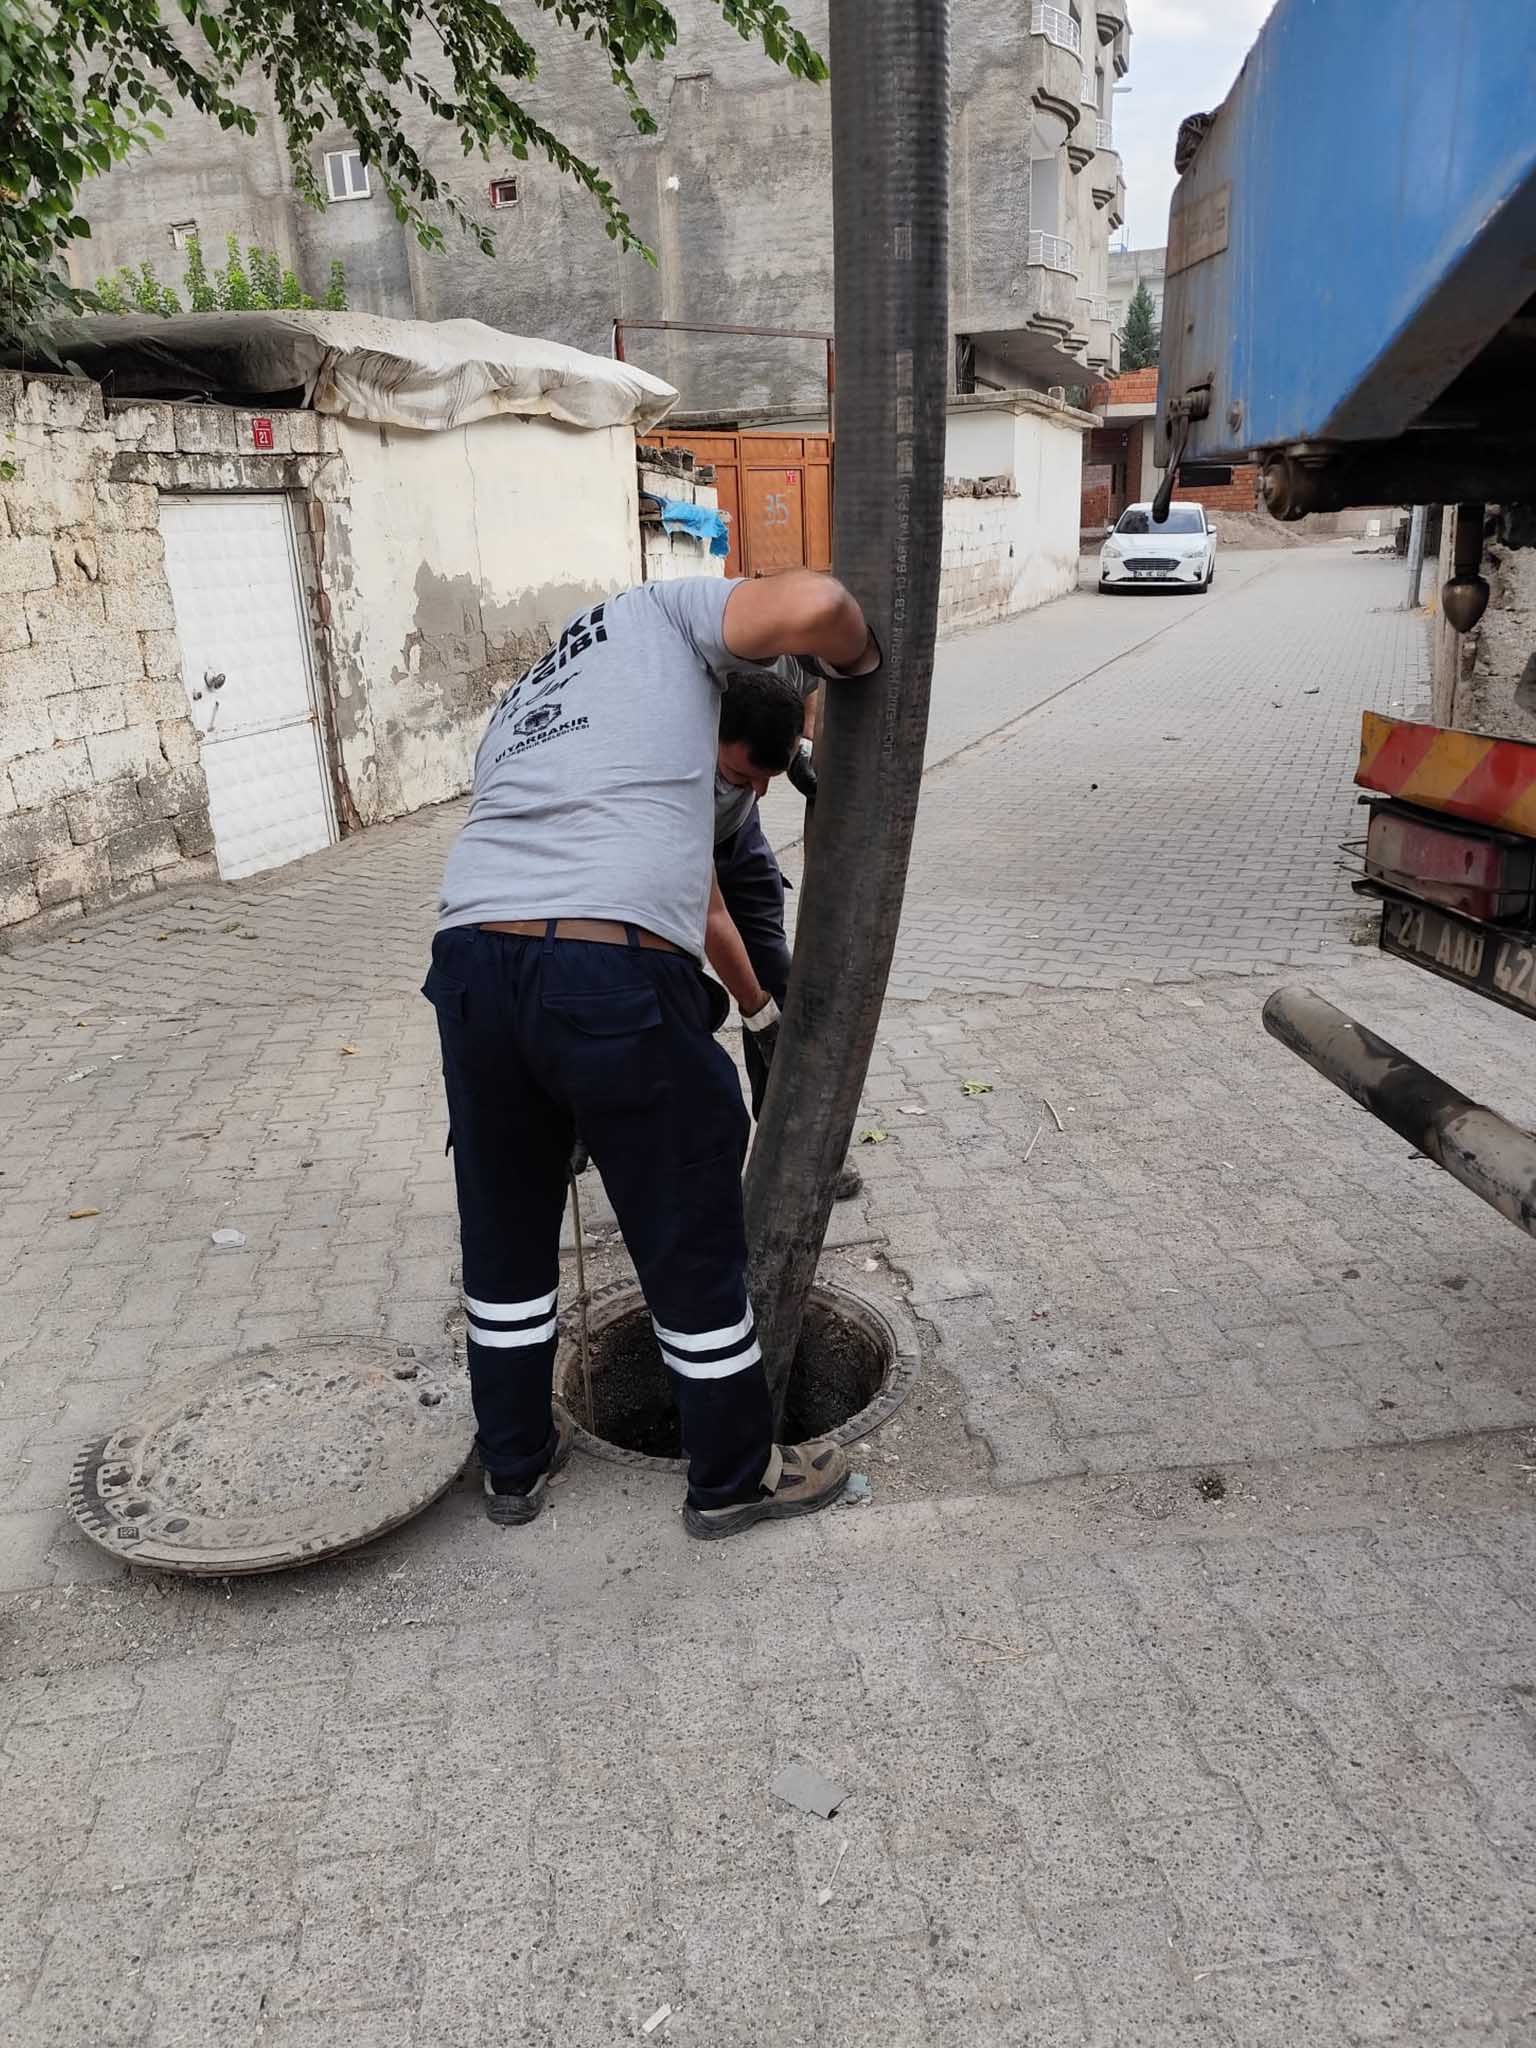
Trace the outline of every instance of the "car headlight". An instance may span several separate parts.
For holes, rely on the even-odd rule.
[[[1102,551],[1104,558],[1117,560],[1123,558],[1125,550],[1119,543],[1112,541],[1106,543]]]

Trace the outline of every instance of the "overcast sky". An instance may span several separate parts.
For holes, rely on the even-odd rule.
[[[1133,247],[1158,247],[1166,242],[1168,209],[1174,183],[1173,152],[1179,124],[1188,114],[1215,109],[1225,97],[1273,4],[1273,0],[1130,0],[1131,66],[1124,84],[1134,89],[1116,95],[1114,122],[1128,189],[1127,219],[1114,241]]]

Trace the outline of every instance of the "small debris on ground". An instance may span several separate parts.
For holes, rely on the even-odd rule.
[[[671,2016],[673,2009],[669,2004],[664,2004],[655,2011],[642,2025],[642,2032],[647,2036],[652,2035]]]
[[[834,1888],[843,1862],[850,1846],[848,1838],[841,1838],[837,1855],[826,1885],[817,1893],[817,1904],[823,1907],[830,1903],[834,1895]]]
[[[1048,1098],[1042,1098],[1044,1105],[1054,1122],[1059,1133],[1064,1133],[1065,1126],[1060,1114]]]
[[[72,1210],[68,1212],[68,1220],[83,1220],[96,1217],[101,1213],[99,1209],[94,1207],[85,1207]]]
[[[93,1065],[72,1072],[66,1076],[66,1085],[78,1082],[99,1070]]]
[[[862,1144],[880,1145],[888,1142],[890,1134],[885,1129],[872,1126],[863,1131],[858,1142]]]
[[[899,1106],[899,1113],[906,1116],[923,1117],[930,1113],[927,1105],[917,1104],[905,1104]]]
[[[993,1092],[992,1084],[984,1081],[969,1079],[963,1079],[961,1083],[962,1093],[967,1097],[974,1098]]]
[[[879,1270],[880,1261],[877,1258],[871,1257],[864,1260],[862,1269],[866,1272],[874,1272]]]
[[[1021,1163],[1027,1163],[1045,1129],[1045,1125],[1042,1120],[1038,1125],[1023,1155]]]
[[[854,1506],[867,1503],[872,1497],[873,1490],[872,1485],[867,1475],[859,1472],[854,1472],[849,1475],[840,1503],[846,1506]]]
[[[1202,1499],[1208,1502],[1220,1502],[1226,1498],[1227,1490],[1225,1480],[1219,1472],[1207,1472],[1198,1476],[1195,1482],[1195,1489]]]
[[[247,1243],[246,1234],[235,1228],[221,1228],[211,1232],[211,1242],[215,1247],[235,1249],[243,1247]]]
[[[340,1048],[340,1052],[342,1056],[356,1056],[358,1052],[358,1047],[351,1044],[343,1044]]]
[[[824,1819],[832,1818],[849,1796],[847,1791],[811,1767],[799,1762],[792,1762],[779,1772],[768,1787],[772,1795],[798,1809]]]

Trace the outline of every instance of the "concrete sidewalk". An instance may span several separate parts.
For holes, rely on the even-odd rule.
[[[1347,704],[1413,688],[1423,652],[1375,602],[1372,566],[1305,553],[1186,610],[1150,648],[1108,659],[1086,642],[1069,693],[929,783],[904,941],[915,995],[890,1002],[860,1116],[867,1197],[839,1211],[828,1267],[918,1323],[925,1369],[906,1405],[860,1452],[874,1502],[714,1548],[686,1542],[673,1479],[578,1459],[531,1530],[493,1530],[468,1479],[414,1523],[359,1554],[280,1580],[192,1583],[138,1576],[77,1538],[60,1509],[72,1451],[144,1392],[255,1344],[334,1330],[448,1349],[457,1330],[454,1224],[431,1015],[416,993],[452,809],[403,822],[253,885],[149,904],[0,960],[0,1442],[0,2038],[24,2048],[453,2048],[459,2043],[890,2044],[890,2048],[1323,2048],[1536,2043],[1535,1274],[1526,1242],[1262,1036],[1267,954],[1219,892],[1245,846],[1283,907],[1287,858],[1317,877],[1348,796]],[[1163,818],[1184,844],[1081,989],[1059,956],[1101,925],[1100,876],[1151,872],[1144,845],[1100,811],[1095,866],[1072,857],[1107,731],[1129,731],[1138,691],[1209,726],[1218,664],[1331,607],[1240,802],[1220,803],[1244,749],[1195,748]],[[1348,943],[1348,883],[1331,871],[1291,912],[1317,985],[1473,1094],[1536,1119],[1523,1023]],[[1051,863],[1065,879],[1052,948],[1020,955],[1008,917]],[[1185,891],[1212,890],[1205,936],[1232,922],[1228,972],[1181,956],[1172,912]],[[797,1757],[849,1789],[830,1823],[788,1810],[766,1788]],[[992,950],[939,953],[935,918],[969,910]],[[1123,795],[1155,806],[1158,760],[1138,791],[1128,736]],[[1000,652],[1015,679],[1035,643],[1028,620]]]

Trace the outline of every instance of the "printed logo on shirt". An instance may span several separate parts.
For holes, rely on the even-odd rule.
[[[556,645],[510,687],[492,719],[488,733],[497,734],[509,726],[512,740],[492,756],[491,766],[526,753],[531,747],[588,727],[587,717],[562,718],[563,691],[579,681],[581,656],[608,639],[604,604],[579,615],[564,628]]]

